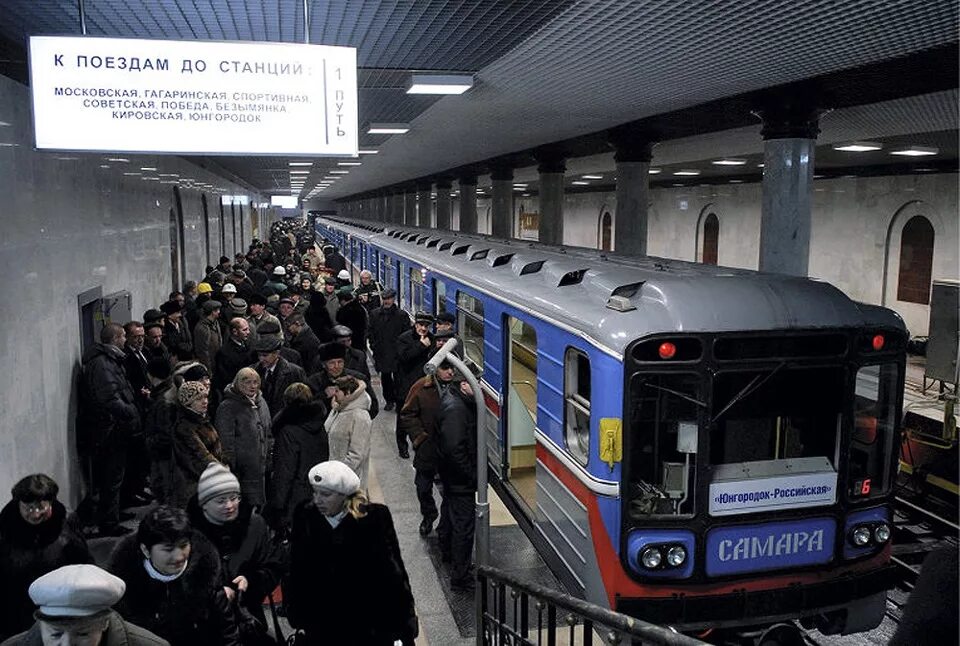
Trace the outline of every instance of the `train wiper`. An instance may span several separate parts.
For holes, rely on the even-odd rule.
[[[757,390],[788,363],[783,361],[767,374],[758,374],[742,389],[730,401],[725,407],[712,418],[711,424],[715,423],[719,418],[733,406]]]
[[[685,400],[703,408],[707,408],[706,403],[696,399],[696,398],[678,391],[647,382],[642,385],[649,388],[668,393]]]

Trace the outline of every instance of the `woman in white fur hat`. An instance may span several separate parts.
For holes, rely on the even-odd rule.
[[[294,514],[291,544],[291,572],[283,587],[285,605],[291,625],[305,631],[308,643],[350,644],[356,646],[393,646],[398,639],[406,646],[412,646],[418,633],[418,625],[413,598],[391,515],[387,506],[369,502],[361,487],[360,479],[352,469],[342,462],[332,460],[315,465],[309,472],[307,478],[313,490],[313,499],[300,504]]]

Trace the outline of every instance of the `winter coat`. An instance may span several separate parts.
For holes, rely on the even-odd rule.
[[[335,322],[337,313],[340,307],[339,299],[336,294],[336,292],[329,294],[324,291],[318,295],[322,303],[326,308],[331,320]]]
[[[258,330],[260,325],[269,322],[274,322],[279,328],[280,322],[276,316],[265,311],[259,319],[258,319],[251,315],[245,317],[250,327],[251,331],[248,341],[252,346],[253,342],[257,340],[259,334]]]
[[[149,397],[142,395],[142,389],[150,389],[150,384],[147,372],[147,363],[150,359],[149,355],[142,349],[139,356],[130,348],[126,346],[124,365],[128,381],[134,394],[135,402],[140,412],[145,412],[149,405]],[[143,356],[143,362],[139,357]]]
[[[370,345],[373,352],[375,367],[378,372],[396,372],[399,366],[397,340],[403,333],[411,329],[411,322],[408,314],[395,305],[389,308],[382,307],[373,311],[370,316],[369,331]]]
[[[381,306],[381,298],[382,286],[376,281],[371,280],[367,285],[361,284],[356,287],[354,294],[356,298],[366,310],[370,313]]]
[[[224,463],[221,441],[215,428],[208,418],[182,406],[178,406],[179,417],[174,434],[174,453],[175,465],[170,504],[179,507],[185,507],[191,496],[195,495],[199,478],[210,462]]]
[[[230,586],[235,577],[244,576],[248,581],[248,589],[239,597],[243,606],[266,627],[266,619],[262,604],[263,599],[274,590],[279,583],[283,573],[283,563],[279,554],[272,544],[267,524],[262,516],[254,512],[252,507],[245,498],[241,501],[238,516],[234,521],[219,525],[207,520],[195,497],[188,504],[187,511],[194,529],[202,533],[214,545],[220,558],[221,586]]]
[[[300,365],[308,374],[315,370],[315,366],[317,354],[321,345],[321,341],[310,327],[303,327],[297,336],[291,338],[290,347],[295,350],[300,354],[302,363]]]
[[[212,375],[213,374],[214,364],[214,358],[221,347],[223,342],[221,329],[218,320],[205,317],[198,323],[194,332],[194,352],[196,359],[205,365]]]
[[[277,411],[283,409],[283,394],[287,387],[294,383],[306,383],[307,379],[305,371],[298,365],[290,362],[281,355],[278,359],[273,369],[273,376],[268,379],[266,369],[259,362],[250,366],[255,369],[261,378],[261,388],[263,396],[267,400],[268,410]]]
[[[434,376],[425,376],[414,383],[399,414],[399,426],[410,438],[415,450],[415,456],[413,462],[415,469],[435,473],[439,464],[439,456],[436,445],[436,432],[437,418],[440,412],[442,391],[447,389],[438,386],[438,379]]]
[[[228,337],[223,343],[215,356],[212,377],[212,387],[219,392],[223,391],[233,380],[240,369],[249,365],[257,360],[256,353],[252,351],[249,341],[239,345],[233,338]]]
[[[133,391],[126,374],[124,365],[126,356],[121,349],[109,344],[95,343],[83,359],[80,416],[78,423],[78,443],[81,450],[92,449],[106,442],[114,432],[127,435],[137,433],[140,425],[140,417]]]
[[[333,252],[325,255],[324,264],[328,269],[335,276],[342,270],[346,269],[346,260],[343,255],[341,255],[339,251],[335,250]]]
[[[191,551],[187,566],[182,575],[170,582],[161,582],[150,577],[145,567],[145,560],[136,534],[127,535],[120,540],[109,557],[107,569],[126,583],[126,592],[114,608],[124,619],[153,632],[170,642],[171,646],[239,646],[239,639],[233,611],[222,589],[219,557],[213,544],[195,529],[190,539]]]
[[[347,356],[345,359],[345,367],[349,370],[362,374],[369,386],[371,376],[366,352],[353,347],[348,347]],[[375,413],[371,415],[375,418]]]
[[[75,524],[75,519],[69,516],[64,506],[57,500],[52,501],[52,517],[36,526],[26,522],[20,514],[18,501],[12,500],[5,505],[0,513],[0,606],[0,640],[28,629],[32,625],[35,605],[28,595],[28,587],[38,577],[66,565],[88,563],[94,563],[85,541]]]
[[[353,299],[341,305],[336,315],[336,319],[338,323],[346,326],[352,331],[352,346],[358,350],[365,351],[367,347],[368,313],[361,303],[355,299]]]
[[[317,337],[322,343],[331,340],[331,330],[333,326],[333,319],[326,307],[326,299],[321,293],[315,292],[311,297],[307,310],[304,314],[307,324],[313,331]]]
[[[292,524],[293,512],[298,503],[312,499],[312,489],[307,480],[307,474],[313,466],[329,459],[328,438],[324,423],[328,410],[322,401],[316,400],[305,403],[295,402],[282,410],[273,420],[274,449],[273,454],[271,483],[268,508],[278,524],[288,527]]]
[[[454,494],[469,494],[475,492],[477,487],[477,447],[477,414],[474,399],[465,397],[457,387],[452,387],[442,396],[437,435],[437,447],[440,460],[438,470],[445,491]]]
[[[366,391],[366,385],[360,381],[360,387],[341,402],[335,403],[324,425],[328,436],[330,460],[338,460],[348,465],[360,477],[362,490],[367,489],[367,477],[370,453],[372,423],[369,412],[370,398]]]
[[[431,355],[434,345],[431,337],[429,345],[425,346],[421,343],[420,338],[415,329],[410,329],[399,336],[396,343],[399,364],[398,368],[398,400],[404,401],[413,383],[424,376],[424,367]]]
[[[239,480],[243,499],[251,505],[261,506],[266,503],[265,486],[265,478],[268,452],[271,444],[270,435],[271,416],[266,401],[259,392],[254,401],[236,391],[231,383],[224,391],[224,398],[217,409],[214,421],[223,449],[223,461]]]
[[[174,479],[175,462],[173,457],[174,437],[180,409],[177,400],[177,387],[172,377],[158,384],[151,390],[151,402],[146,414],[144,424],[144,435],[151,468],[151,490],[159,503],[164,504],[169,500]]]
[[[168,319],[164,325],[164,343],[171,352],[174,352],[178,345],[183,344],[190,347],[194,347],[194,341],[189,328],[185,319],[182,316],[179,324],[175,324]]]
[[[326,395],[326,389],[335,384],[325,369],[321,369],[311,376],[306,383],[314,394],[316,398],[322,400],[329,410],[333,408],[333,398]],[[379,401],[372,390],[369,375],[364,373],[347,368],[345,368],[340,376],[352,376],[360,380],[365,384],[367,393],[370,397],[370,403],[369,412],[371,420],[376,418],[379,412]]]
[[[366,646],[391,646],[397,638],[403,639],[404,646],[413,645],[415,618],[414,601],[390,512],[386,506],[373,503],[366,506],[366,515],[358,519],[347,514],[334,529],[312,502],[305,502],[296,508],[291,541],[291,572],[284,584],[284,605],[291,625],[305,630],[309,643]]]
[[[111,610],[107,616],[108,626],[100,641],[98,646],[169,646],[169,642],[150,632],[134,624],[127,622],[115,611]],[[30,629],[2,642],[0,646],[44,646],[39,622],[35,622]]]

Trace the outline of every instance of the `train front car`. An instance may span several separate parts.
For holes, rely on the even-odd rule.
[[[644,305],[669,314],[680,333],[654,333],[630,343],[624,351],[624,416],[619,573],[604,572],[617,610],[686,631],[765,625],[795,618],[826,633],[851,633],[875,628],[885,615],[885,592],[893,582],[890,568],[891,500],[899,445],[898,424],[902,408],[906,331],[898,316],[886,309],[854,303],[828,284],[801,279],[757,275],[720,280],[706,277],[696,285],[681,281],[649,285]]]

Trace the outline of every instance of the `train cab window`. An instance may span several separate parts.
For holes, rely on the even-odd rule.
[[[843,368],[837,366],[812,368],[788,368],[780,365],[760,370],[719,372],[714,379],[710,458],[713,465],[765,461],[778,461],[785,466],[790,459],[823,457],[835,469],[838,449],[845,388]]]
[[[696,459],[699,427],[705,406],[702,400],[702,380],[698,375],[677,373],[669,374],[653,374],[637,373],[631,380],[628,415],[629,425],[629,458],[628,513],[634,519],[643,519],[652,516],[692,515],[695,510]]]
[[[859,500],[885,494],[891,486],[891,455],[897,435],[897,394],[899,386],[899,368],[895,363],[881,364],[859,368],[856,379],[854,405],[854,425],[851,435],[847,480],[848,484],[848,499]]]
[[[591,390],[590,363],[587,355],[573,348],[568,348],[565,354],[564,367],[565,431],[565,441],[567,450],[580,463],[586,465],[589,459],[590,443],[590,412]]]
[[[458,332],[463,340],[465,357],[479,369],[483,370],[484,346],[484,331],[483,302],[459,290],[457,294],[458,322]]]
[[[414,312],[422,311],[426,310],[424,299],[424,270],[418,267],[411,267],[409,271],[410,282],[411,308]]]

